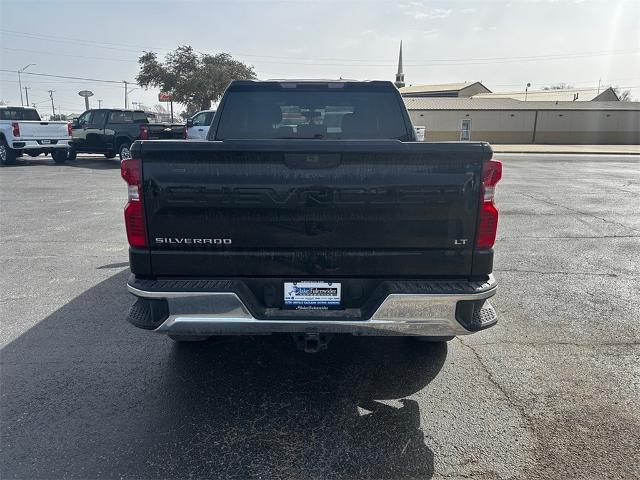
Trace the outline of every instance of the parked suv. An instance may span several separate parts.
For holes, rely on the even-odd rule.
[[[73,135],[72,148],[69,155],[69,159],[74,160],[77,153],[99,153],[104,154],[106,158],[113,158],[118,154],[121,160],[130,157],[130,146],[136,140],[159,139],[185,139],[185,126],[181,124],[157,123],[150,123],[145,112],[141,110],[95,109],[86,111],[72,123]]]

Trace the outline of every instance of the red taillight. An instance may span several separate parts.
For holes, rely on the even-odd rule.
[[[12,129],[12,133],[14,137],[20,137],[20,130],[19,123],[17,122],[13,122],[11,123]]]
[[[132,158],[121,161],[121,175],[128,186],[128,202],[125,207],[124,212],[126,230],[129,244],[133,247],[140,248],[148,248],[142,192],[142,187],[141,164],[140,159]]]
[[[478,227],[476,237],[476,248],[481,249],[486,249],[490,248],[494,245],[496,237],[498,220],[498,211],[494,202],[495,187],[502,176],[502,163],[497,160],[491,160],[483,164],[482,175],[482,182],[480,190],[480,206],[479,210]]]
[[[68,123],[67,126],[68,135],[71,136],[72,136],[72,130],[73,132],[72,125],[71,123]]]
[[[148,140],[149,134],[149,130],[147,125],[141,125],[140,128],[140,140]]]

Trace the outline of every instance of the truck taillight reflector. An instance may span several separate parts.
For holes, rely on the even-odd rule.
[[[19,123],[17,122],[13,122],[11,123],[12,129],[12,133],[14,137],[20,137],[20,130]]]
[[[71,136],[72,136],[72,130],[73,132],[72,125],[71,123],[68,123],[67,126],[68,135]]]
[[[121,161],[121,175],[128,186],[128,201],[124,210],[125,224],[129,245],[136,248],[148,248],[145,217],[143,202],[142,189],[141,162],[139,158],[132,158]]]
[[[478,227],[476,237],[476,248],[481,249],[486,249],[490,248],[494,245],[496,237],[498,220],[498,211],[494,202],[495,187],[502,176],[502,163],[497,160],[491,160],[483,164],[482,175],[482,182],[480,190],[480,206],[478,220]]]

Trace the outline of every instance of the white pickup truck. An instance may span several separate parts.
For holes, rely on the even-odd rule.
[[[65,121],[42,121],[36,109],[28,107],[0,106],[0,164],[5,165],[15,164],[16,158],[26,153],[34,157],[43,152],[51,153],[54,163],[64,163],[67,158],[70,145],[72,132],[70,124]]]
[[[186,121],[186,138],[191,139],[206,140],[211,123],[215,114],[215,110],[203,110],[194,115]]]

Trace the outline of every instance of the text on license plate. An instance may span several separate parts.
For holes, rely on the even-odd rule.
[[[284,287],[284,303],[285,307],[307,309],[322,309],[340,306],[341,300],[341,284],[334,282],[307,282],[285,282]]]

